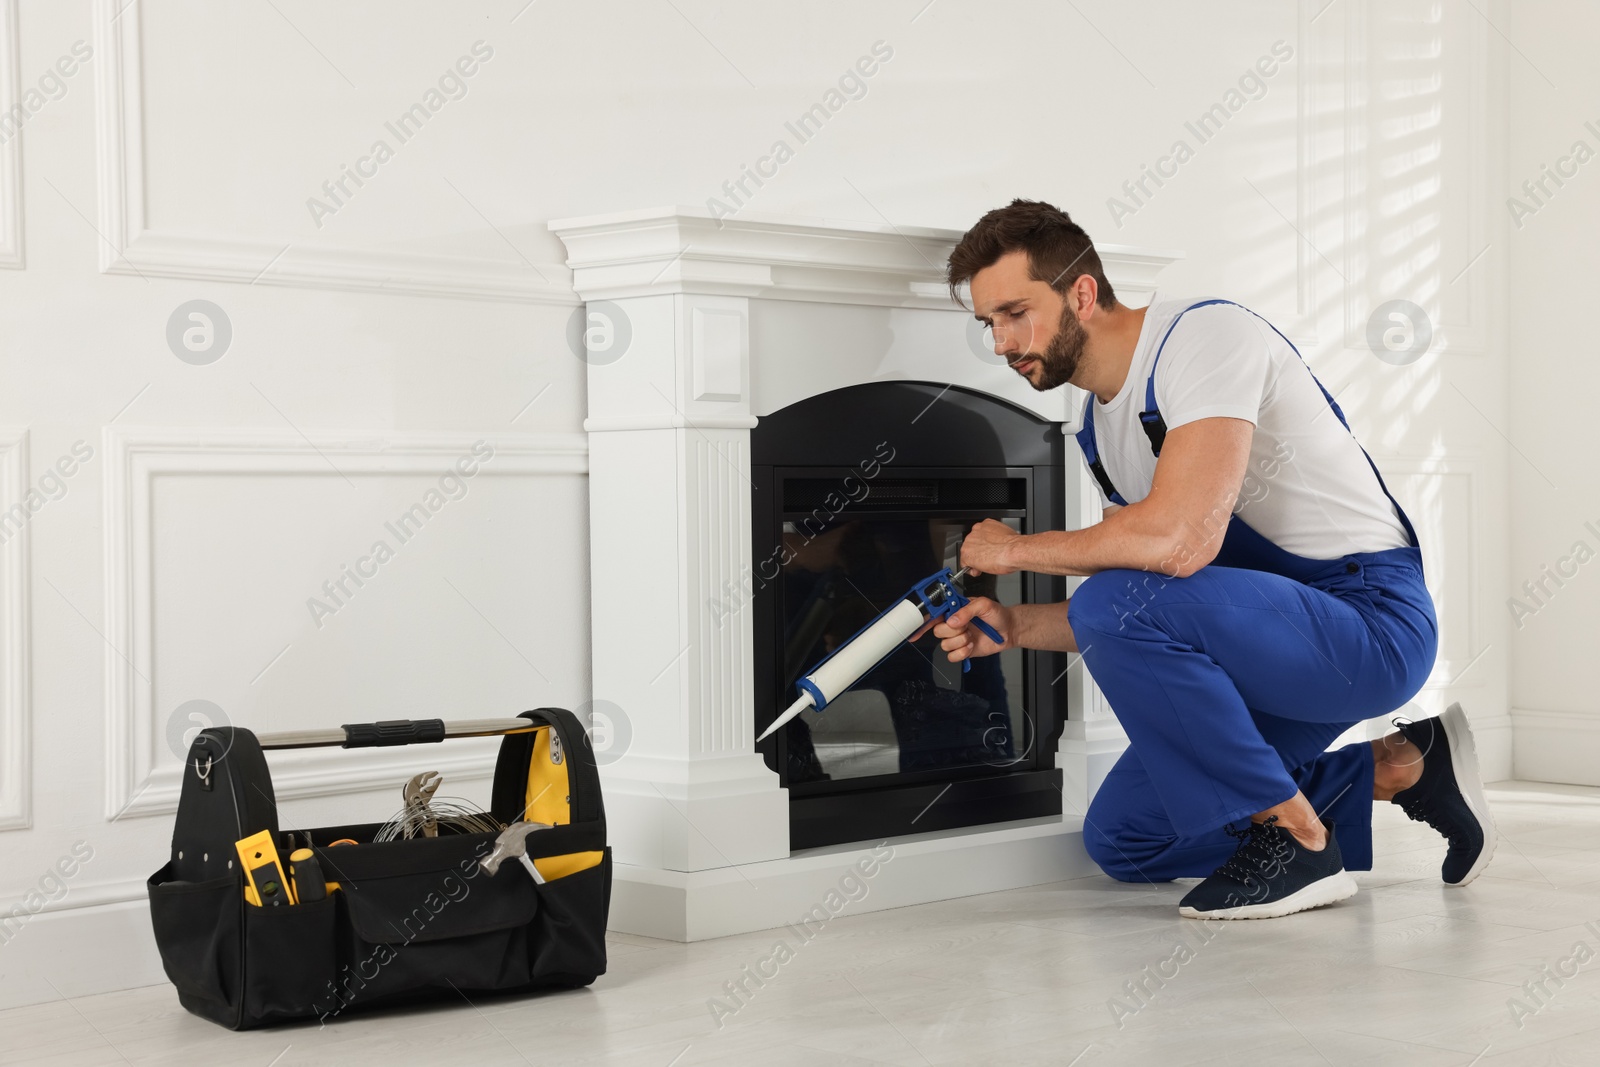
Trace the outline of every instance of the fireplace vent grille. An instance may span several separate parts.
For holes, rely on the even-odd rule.
[[[937,507],[948,510],[984,509],[1019,510],[1027,508],[1027,479],[1021,478],[987,477],[979,478],[864,479],[843,484],[837,478],[786,478],[783,483],[783,511],[790,513],[807,513],[820,507],[836,512],[843,500],[849,499],[849,510],[894,510],[909,507]]]

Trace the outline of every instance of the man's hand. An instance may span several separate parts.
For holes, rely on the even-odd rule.
[[[975,525],[963,540],[959,561],[974,575],[990,574],[1001,575],[1013,573],[1017,568],[1006,563],[1006,551],[1021,535],[1002,522],[991,518]]]
[[[941,648],[946,652],[950,662],[955,663],[972,658],[992,655],[1013,644],[1012,620],[1006,607],[986,597],[973,597],[967,605],[951,615],[948,620],[939,621],[932,627],[934,636],[941,639]],[[1006,639],[1006,645],[997,645],[972,624],[973,617],[980,617]]]

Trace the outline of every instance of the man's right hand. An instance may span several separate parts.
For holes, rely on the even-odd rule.
[[[948,619],[937,622],[932,629],[933,635],[941,640],[941,648],[946,652],[950,662],[957,663],[967,659],[992,655],[1014,644],[1010,612],[1006,607],[986,597],[972,597],[969,604],[952,614]],[[997,645],[972,624],[973,617],[979,617],[1006,639],[1006,645]]]

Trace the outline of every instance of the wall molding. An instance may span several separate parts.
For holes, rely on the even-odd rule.
[[[1464,612],[1467,627],[1465,659],[1446,658],[1441,647],[1441,656],[1423,687],[1423,691],[1450,691],[1484,685],[1483,676],[1469,678],[1467,674],[1476,657],[1486,651],[1490,629],[1484,617],[1487,603],[1482,586],[1480,546],[1483,540],[1478,504],[1481,493],[1481,467],[1477,457],[1463,453],[1452,453],[1448,456],[1420,456],[1374,450],[1371,454],[1393,492],[1398,477],[1428,478],[1432,484],[1442,486],[1447,478],[1456,477],[1464,480],[1468,513],[1472,520],[1463,530],[1444,524],[1438,533],[1439,538],[1466,537],[1462,549],[1467,560],[1459,584],[1451,590],[1465,599]],[[1419,521],[1417,502],[1404,500],[1397,492],[1397,497],[1415,523]],[[1447,581],[1458,576],[1445,574]]]
[[[95,100],[100,267],[102,273],[422,296],[461,298],[503,302],[577,305],[563,265],[344,246],[283,244],[239,236],[211,236],[150,230],[146,216],[147,191],[143,136],[141,6],[121,0],[94,0]]]
[[[29,547],[32,519],[0,546],[0,585],[4,595],[0,602],[0,830],[23,829],[31,826],[31,682],[30,668],[31,602],[29,584]],[[0,429],[0,508],[9,508],[22,501],[29,487],[28,432],[24,429]]]
[[[1510,713],[1511,722],[1516,728],[1530,727],[1568,730],[1583,734],[1595,734],[1596,744],[1600,746],[1600,708],[1593,711],[1579,711],[1548,709],[1513,708]],[[1600,749],[1596,749],[1594,755],[1600,756]]]
[[[1337,254],[1346,280],[1339,306],[1342,348],[1368,352],[1365,334],[1367,316],[1379,302],[1393,298],[1416,298],[1434,320],[1434,347],[1449,355],[1485,355],[1490,347],[1488,269],[1475,269],[1466,277],[1465,322],[1449,323],[1440,302],[1456,271],[1468,263],[1443,263],[1436,252],[1428,266],[1415,269],[1405,283],[1408,291],[1378,292],[1373,264],[1380,261],[1377,243],[1403,229],[1403,224],[1385,224],[1379,212],[1384,192],[1403,200],[1408,193],[1397,178],[1383,178],[1382,161],[1373,158],[1383,143],[1375,133],[1381,124],[1372,111],[1386,103],[1374,84],[1369,64],[1374,45],[1373,16],[1384,8],[1372,0],[1345,4],[1342,72],[1345,89],[1338,137],[1343,164],[1341,178],[1341,248]],[[1443,57],[1450,54],[1442,39],[1453,32],[1466,33],[1471,68],[1461,76],[1467,111],[1464,157],[1473,160],[1488,159],[1491,40],[1482,15],[1442,8],[1433,24],[1442,40],[1429,61],[1440,85],[1450,76]],[[1489,244],[1489,220],[1498,217],[1480,167],[1471,167],[1466,196],[1470,206],[1461,218],[1470,257]],[[1417,151],[1396,146],[1390,164]],[[1441,216],[1446,211],[1437,191],[1432,194]],[[1413,190],[1424,182],[1421,175],[1408,177]],[[1466,29],[1457,29],[1451,19],[1466,19]],[[1434,174],[1442,174],[1440,161],[1433,161]]]
[[[21,269],[25,267],[23,248],[23,221],[20,176],[20,128],[0,144],[0,268]],[[15,115],[20,98],[20,45],[17,0],[0,0],[0,31],[5,37],[0,44],[0,114]]]
[[[1295,209],[1296,225],[1300,232],[1317,235],[1321,212],[1317,203],[1317,154],[1320,138],[1319,85],[1315,75],[1322,65],[1315,28],[1307,17],[1307,4],[1296,4],[1296,140]],[[1294,322],[1285,328],[1297,347],[1313,353],[1319,349],[1321,338],[1317,281],[1322,259],[1306,239],[1296,242],[1295,295],[1296,308]]]
[[[585,418],[583,425],[586,432],[620,432],[661,429],[753,429],[758,423],[758,417],[750,415],[716,416],[712,415],[627,415]]]
[[[1513,751],[1514,778],[1522,780],[1593,786],[1600,786],[1600,708],[1589,712],[1551,709],[1512,708],[1510,715],[1514,742]]]
[[[1518,778],[1515,772],[1514,755],[1517,744],[1514,718],[1502,703],[1494,705],[1497,710],[1489,714],[1474,714],[1472,710],[1480,705],[1470,700],[1461,700],[1462,708],[1468,713],[1477,746],[1480,770],[1486,782],[1497,782]],[[1457,702],[1447,694],[1443,702],[1447,704]]]
[[[177,763],[158,765],[154,758],[156,725],[153,707],[152,491],[154,478],[222,473],[327,475],[330,461],[345,476],[439,473],[486,435],[451,433],[398,433],[381,436],[245,432],[226,430],[176,430],[107,426],[102,434],[107,464],[104,485],[106,818],[174,813],[183,771]],[[319,751],[285,752],[273,758],[274,787],[278,799],[342,795],[392,783],[407,750],[327,753]],[[584,434],[522,434],[486,437],[495,448],[493,463],[480,469],[479,477],[588,474],[588,441]],[[479,756],[429,753],[428,765],[454,780],[488,776]]]

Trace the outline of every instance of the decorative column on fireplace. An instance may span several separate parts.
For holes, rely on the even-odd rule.
[[[1116,731],[1096,726],[1092,691],[1075,668],[1061,684],[1076,686],[1060,749],[1069,805],[1063,817],[1053,781],[1062,703],[1039,688],[1065,666],[1049,657],[1003,656],[960,681],[925,664],[866,686],[854,707],[807,716],[813,759],[792,771],[793,737],[772,753],[755,751],[756,723],[786,682],[782,665],[811,655],[914,563],[934,572],[976,515],[1036,526],[1087,521],[1092,492],[1061,450],[1082,396],[1070,388],[1038,395],[984,349],[970,315],[951,304],[938,270],[959,235],[956,231],[749,216],[715,219],[696,209],[666,208],[555,222],[583,308],[574,324],[610,332],[612,348],[586,366],[589,456],[592,698],[627,744],[606,752],[601,770],[616,868],[611,924],[623,930],[688,940],[780,925],[821,897],[853,855],[848,847],[796,852],[825,841],[861,840],[877,826],[850,837],[828,805],[886,783],[885,803],[905,806],[935,781],[965,799],[905,824],[919,839],[900,843],[860,911],[1037,883],[1087,870],[1071,813],[1095,779],[1095,761],[1115,757]],[[890,406],[945,391],[926,415],[874,437],[872,404],[856,408],[855,428],[897,449],[860,521],[883,536],[868,545],[843,532],[814,550],[841,553],[834,586],[805,589],[797,574],[783,595],[823,599],[806,630],[791,630],[779,661],[777,618],[755,581],[757,523],[782,523],[828,473],[778,475],[779,466],[839,468],[864,460],[839,433],[819,435],[810,454],[766,450],[814,397],[870,397],[851,388],[885,389]],[[1177,256],[1101,246],[1108,274],[1124,300],[1142,304],[1158,271]],[[971,443],[961,455],[923,453],[922,420],[961,419]],[[1028,577],[996,590],[1003,599],[1060,595]],[[993,818],[1011,819],[1006,828],[936,831]],[[878,582],[852,601],[837,590],[863,578]],[[977,733],[975,721],[996,714],[1005,726]]]

